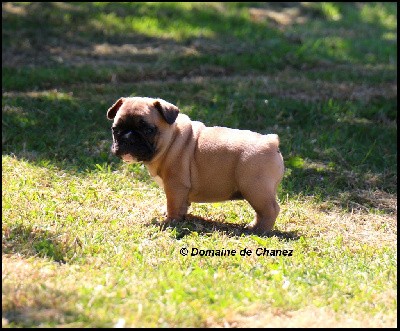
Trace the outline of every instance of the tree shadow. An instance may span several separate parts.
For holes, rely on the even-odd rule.
[[[10,308],[3,308],[2,314],[2,318],[5,319],[7,324],[16,325],[19,327],[43,327],[43,324],[47,323],[52,324],[59,324],[63,325],[77,321],[83,315],[69,309],[63,309],[53,304],[44,304],[36,301],[34,304],[28,307]],[[66,297],[65,292],[46,288],[47,296],[56,297],[63,297],[65,301],[69,300]]]
[[[318,22],[325,23],[329,21],[322,9],[299,2],[289,3],[254,3],[241,5],[246,8],[283,13],[288,9],[294,9],[300,16],[315,21],[313,35],[294,37],[273,20],[273,16],[265,16],[259,21],[251,15],[247,16],[230,12],[231,7],[239,8],[241,4],[232,4],[222,8],[206,6],[191,6],[185,7],[169,3],[150,6],[139,3],[62,3],[32,3],[23,5],[9,4],[3,5],[3,64],[9,66],[14,62],[21,66],[29,66],[36,63],[44,66],[65,64],[69,65],[90,64],[84,60],[89,58],[97,68],[102,65],[143,65],[147,63],[153,68],[161,65],[162,69],[158,73],[166,72],[171,75],[183,68],[184,74],[201,69],[202,65],[212,65],[231,72],[241,72],[251,70],[267,70],[270,74],[289,66],[301,67],[304,63],[315,67],[320,61],[312,54],[317,53],[323,58],[335,62],[343,62],[343,58],[330,50],[337,45],[321,44],[317,47],[313,44],[323,30]],[[358,29],[368,31],[371,38],[379,39],[382,44],[375,47],[375,52],[395,46],[392,41],[382,38],[382,34],[391,30],[379,21],[378,16],[373,21],[366,21],[361,14],[361,10],[348,14],[349,8],[355,8],[355,4],[334,4],[344,14],[343,20],[329,22],[329,30],[322,32],[333,37],[344,24],[347,14]],[[368,61],[368,56],[363,49],[358,50],[357,36],[340,35],[344,41],[343,52],[347,54],[345,61],[350,62],[356,55]],[[153,20],[157,17],[157,31],[171,32],[160,36],[148,29],[144,31],[136,24],[139,18]],[[27,61],[17,61],[23,53],[28,54]],[[133,72],[129,81],[137,80],[138,72]],[[190,32],[174,35],[181,27]],[[151,52],[140,52],[151,47]],[[106,46],[110,46],[109,50],[103,51]]]
[[[28,265],[23,264],[26,269],[18,267],[14,270],[3,271],[2,294],[8,298],[5,301],[3,297],[2,318],[3,327],[23,327],[32,328],[53,327],[56,325],[63,327],[70,325],[75,325],[81,323],[90,322],[91,327],[104,327],[105,322],[95,318],[88,312],[76,309],[74,304],[71,308],[71,303],[82,302],[86,299],[83,294],[77,292],[72,289],[64,288],[60,289],[49,286],[47,277],[43,277],[40,271],[36,269],[31,270]],[[7,273],[16,273],[8,277]],[[17,259],[18,263],[22,260]]]
[[[67,171],[78,171],[83,172],[87,169],[93,168],[96,164],[112,163],[115,159],[110,155],[111,137],[111,124],[106,122],[105,113],[106,106],[101,107],[102,102],[93,103],[82,99],[68,98],[62,99],[49,95],[34,97],[24,96],[12,97],[6,96],[2,99],[11,104],[15,103],[19,106],[3,109],[2,137],[3,141],[3,154],[11,154],[39,165],[47,164],[49,163]]]
[[[16,224],[9,227],[7,226],[3,228],[2,250],[3,254],[13,254],[18,253],[19,256],[28,257],[35,256],[48,258],[59,263],[64,263],[68,252],[71,248],[66,243],[59,239],[59,236],[46,230],[30,226],[26,226],[22,224]]]

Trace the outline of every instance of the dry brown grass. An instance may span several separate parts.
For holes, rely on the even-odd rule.
[[[394,316],[389,316],[378,314],[372,317],[358,314],[349,314],[344,316],[329,309],[322,307],[308,307],[293,311],[283,311],[278,309],[274,310],[262,309],[255,309],[255,313],[244,316],[227,316],[223,323],[213,323],[212,319],[209,322],[209,327],[224,327],[247,328],[378,328],[397,327],[397,318]],[[388,291],[387,295],[393,298],[397,295],[392,291]]]

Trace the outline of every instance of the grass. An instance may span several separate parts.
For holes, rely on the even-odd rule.
[[[2,194],[2,327],[213,327],[217,326],[246,327],[327,326],[382,327],[397,326],[397,49],[397,6],[393,3],[3,3]],[[279,134],[286,172],[278,193],[281,209],[273,234],[262,237],[243,233],[243,228],[253,217],[253,211],[245,201],[193,205],[188,220],[159,232],[165,196],[141,164],[127,165],[110,155],[111,134],[105,111],[119,96],[158,96],[179,106],[182,112],[209,125],[219,125]],[[181,248],[253,250],[251,256],[181,256]],[[256,256],[257,248],[293,250],[293,256]]]

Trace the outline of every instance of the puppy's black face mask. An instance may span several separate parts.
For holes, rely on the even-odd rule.
[[[133,118],[120,123],[114,124],[112,128],[113,142],[111,149],[113,154],[126,160],[128,155],[132,161],[150,162],[156,153],[156,140],[158,133],[157,127],[148,123],[142,119],[138,118]]]

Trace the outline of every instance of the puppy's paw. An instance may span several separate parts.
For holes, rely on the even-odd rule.
[[[162,231],[166,230],[169,226],[171,222],[171,220],[167,219],[163,221],[160,224],[160,231]]]
[[[160,230],[163,231],[167,229],[169,227],[177,223],[180,219],[168,217],[162,222],[161,222],[160,226]]]
[[[164,206],[159,210],[161,215],[166,218],[167,218],[167,208],[168,207]]]
[[[272,230],[272,228],[264,226],[258,222],[254,221],[245,226],[245,231],[259,235],[265,235],[271,232]]]

